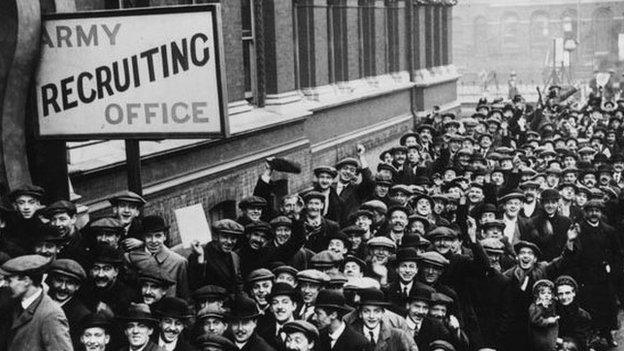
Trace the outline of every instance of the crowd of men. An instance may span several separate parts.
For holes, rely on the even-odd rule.
[[[617,313],[624,302],[624,128],[624,101],[602,103],[593,96],[583,105],[567,103],[572,93],[555,86],[536,105],[528,104],[518,95],[508,102],[480,100],[474,114],[432,113],[393,147],[381,153],[374,169],[369,166],[364,145],[358,145],[353,155],[333,165],[313,165],[314,180],[308,190],[277,198],[276,173],[298,171],[297,164],[282,158],[269,158],[252,195],[239,201],[240,217],[212,222],[212,242],[193,242],[190,252],[170,246],[169,226],[161,216],[141,214],[147,200],[129,191],[110,197],[113,216],[95,219],[78,229],[76,205],[66,200],[43,205],[44,190],[32,184],[15,189],[9,195],[13,208],[0,208],[0,349],[13,351],[62,350],[139,350],[362,351],[453,351],[496,350],[500,351],[607,350],[617,346],[613,333],[618,327]]]

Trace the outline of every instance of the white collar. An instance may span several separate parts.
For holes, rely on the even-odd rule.
[[[405,290],[403,289],[407,289],[408,292],[410,292],[412,288],[414,280],[413,282],[413,280],[408,283],[409,284],[404,284],[401,282],[399,282],[399,285],[402,293]]]
[[[339,338],[346,328],[346,325],[344,321],[341,321],[341,325],[339,327],[335,332],[331,333],[329,333],[329,337],[332,341],[336,341]]]
[[[178,338],[177,338],[172,342],[169,343],[162,339],[162,338],[159,334],[158,345],[163,348],[167,351],[172,351],[176,348],[178,340]]]
[[[241,349],[245,347],[245,345],[249,342],[247,341],[243,343],[235,342],[236,347],[240,350]]]
[[[25,310],[42,294],[43,290],[42,288],[37,288],[37,290],[34,294],[27,298],[23,299],[22,298],[21,304],[23,309]]]
[[[411,316],[408,315],[406,319],[405,317],[406,323],[407,325],[410,330],[415,330],[413,331],[419,330],[422,325],[423,320],[418,321],[414,320]]]
[[[600,224],[600,222],[599,221],[595,223],[597,224],[592,224],[590,221],[586,221],[588,225],[590,225],[592,227],[597,228]]]
[[[374,337],[376,344],[379,340],[379,336],[381,327],[381,321],[373,330],[369,329],[365,324],[363,327],[364,336],[369,340],[370,340],[370,334],[369,334],[372,330],[373,336]]]

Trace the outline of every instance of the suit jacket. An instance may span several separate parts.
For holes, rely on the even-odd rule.
[[[444,325],[444,324],[432,318],[427,317],[423,319],[419,332],[415,333],[414,338],[419,350],[428,350],[430,343],[436,340],[444,340],[448,342],[452,342],[453,341],[450,335],[450,333]]]
[[[204,262],[201,264],[197,263],[197,253],[192,253],[189,257],[189,280],[194,290],[208,284],[221,286],[225,288],[231,293],[242,291],[243,286],[240,265],[240,258],[235,252],[226,253],[222,252],[217,246],[215,241],[207,243],[204,247]]]
[[[329,337],[329,332],[328,328],[321,330],[317,350],[338,351],[366,351],[370,350],[370,342],[362,334],[358,333],[348,325],[346,325],[345,329],[335,342],[333,349],[331,346],[331,340]]]
[[[378,339],[373,350],[371,351],[418,351],[418,348],[412,336],[411,336],[405,331],[399,329],[388,327],[382,320],[381,324],[381,328]],[[353,329],[358,333],[363,336],[363,323],[361,319],[358,319],[353,325]]]
[[[340,229],[338,223],[329,219],[323,218],[321,220],[320,227],[316,230],[311,231],[304,222],[304,228],[306,235],[306,240],[305,247],[316,253],[327,249],[328,245],[328,237],[334,233],[338,232]]]
[[[370,168],[367,167],[361,170],[361,183],[356,183],[354,182],[347,185],[343,188],[339,196],[342,202],[342,217],[340,223],[344,225],[351,214],[357,211],[360,206],[373,190],[375,185]],[[332,187],[336,190],[336,184]]]
[[[69,327],[67,319],[59,304],[54,301],[43,291],[24,311],[18,311],[17,308],[21,309],[20,301],[16,301],[12,313],[9,318],[5,318],[8,323],[6,330],[7,334],[7,350],[16,351],[73,350],[72,344],[69,332]]]
[[[277,350],[270,345],[260,336],[256,333],[254,333],[250,338],[243,348],[240,349],[240,351],[275,351]]]
[[[167,277],[176,282],[167,290],[167,296],[172,296],[186,299],[190,296],[188,281],[188,261],[180,255],[163,246],[161,251],[153,255],[142,248],[126,254],[126,259],[131,268],[139,272],[150,266],[158,267],[162,274]]]
[[[282,350],[284,347],[284,343],[281,337],[277,336],[276,324],[276,320],[271,312],[262,317],[264,318],[259,319],[258,324],[256,331],[257,335],[261,337],[269,346],[276,350]]]
[[[556,214],[551,218],[548,217],[544,211],[539,211],[539,214],[530,219],[531,225],[534,229],[531,236],[525,239],[533,242],[538,245],[542,252],[541,260],[549,261],[560,255],[564,246],[567,241],[567,231],[572,223],[569,218],[558,214]],[[546,223],[547,219],[551,223],[553,231],[552,233],[546,233]]]

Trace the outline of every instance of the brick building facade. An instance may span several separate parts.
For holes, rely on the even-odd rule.
[[[162,214],[172,225],[175,234],[174,209],[201,202],[210,220],[236,215],[235,202],[250,194],[268,156],[281,156],[298,161],[304,170],[300,176],[285,176],[279,183],[282,194],[298,191],[310,185],[312,165],[333,164],[342,157],[355,155],[355,143],[363,143],[367,148],[371,164],[376,164],[375,155],[392,144],[435,104],[445,110],[457,108],[456,84],[458,76],[452,62],[452,12],[454,0],[233,0],[221,2],[231,137],[223,140],[173,140],[141,141],[143,193],[150,202],[144,212]],[[108,210],[107,195],[126,188],[126,179],[123,141],[86,141],[67,143],[67,161],[74,199],[91,213],[103,214]],[[120,1],[98,0],[41,0],[41,12],[85,11],[126,7],[189,4],[183,0]],[[28,160],[33,180],[49,187],[37,155],[31,154]],[[10,1],[0,16],[19,18],[19,6]],[[11,66],[6,55],[0,66],[0,78],[6,77]],[[9,187],[16,181],[5,177]]]

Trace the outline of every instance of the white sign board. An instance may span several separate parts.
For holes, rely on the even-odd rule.
[[[227,133],[223,59],[220,37],[220,21],[218,5],[198,6],[46,15],[42,27],[41,58],[36,77],[36,94],[39,137],[70,139],[104,138],[108,139],[157,138],[223,137]]]
[[[181,241],[184,247],[189,247],[192,242],[196,240],[203,244],[212,241],[212,235],[202,204],[196,204],[194,205],[177,209],[174,211]]]

